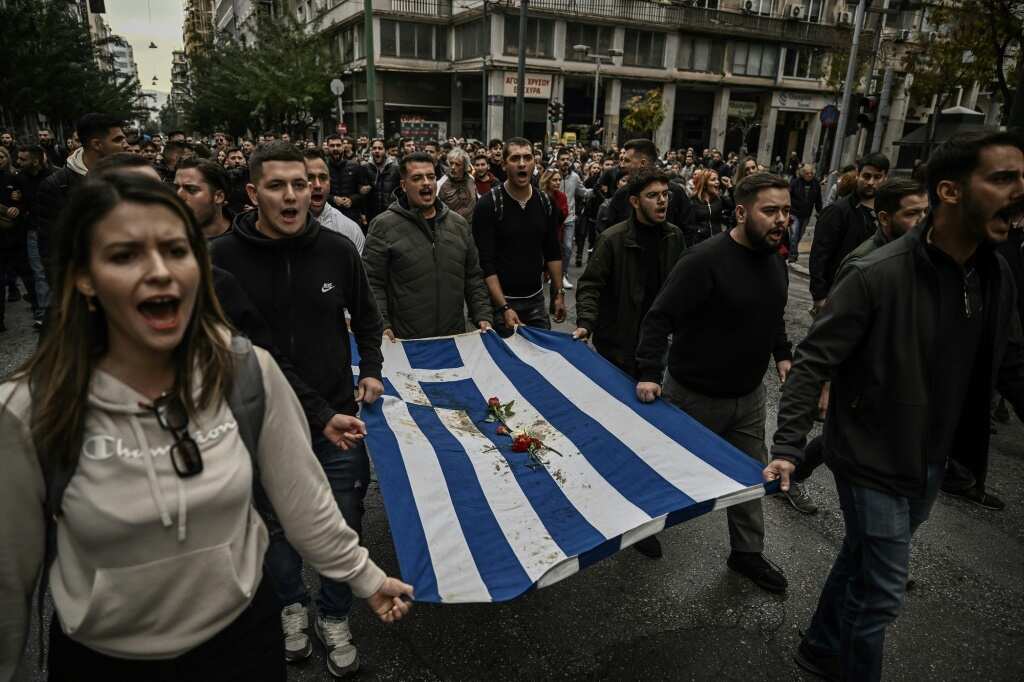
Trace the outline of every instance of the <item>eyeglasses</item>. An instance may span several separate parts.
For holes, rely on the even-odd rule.
[[[163,395],[154,401],[152,406],[146,407],[154,413],[161,427],[171,433],[174,438],[174,443],[171,448],[170,453],[173,466],[178,476],[182,478],[192,477],[202,472],[204,467],[199,446],[187,431],[189,419],[186,409],[177,393]]]

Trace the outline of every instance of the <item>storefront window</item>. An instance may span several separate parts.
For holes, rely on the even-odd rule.
[[[713,39],[682,35],[679,42],[677,68],[683,70],[705,72],[722,73],[724,63],[724,42]]]
[[[816,48],[800,47],[788,47],[786,53],[783,72],[784,76],[792,78],[817,79],[821,77],[824,58],[824,51]]]
[[[447,37],[447,27],[428,24],[381,19],[381,55],[386,56],[444,61],[448,60]]]
[[[526,38],[526,57],[554,58],[553,45],[553,34],[554,22],[550,20],[529,18],[527,23]],[[518,55],[518,47],[519,17],[512,15],[506,15],[504,27],[504,55]]]
[[[575,51],[572,46],[580,44],[588,45],[591,49],[591,54],[606,54],[613,45],[613,39],[614,27],[599,26],[567,22],[566,32],[565,51],[564,59],[568,61],[582,61],[586,59],[582,54]]]
[[[735,75],[741,75],[771,78],[775,78],[777,74],[778,62],[778,46],[773,44],[738,42],[734,44],[731,73]]]
[[[455,27],[455,59],[460,60],[473,58],[482,56],[486,50],[484,26],[483,21],[478,20]]]
[[[665,37],[664,33],[659,33],[627,29],[625,33],[623,64],[633,66],[664,67]]]

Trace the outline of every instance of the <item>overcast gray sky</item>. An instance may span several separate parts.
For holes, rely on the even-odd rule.
[[[142,88],[170,92],[170,82],[172,51],[183,49],[182,30],[184,13],[182,0],[105,0],[106,12],[105,18],[114,33],[123,37],[132,45],[135,59],[139,69],[139,76]],[[156,43],[158,49],[149,49],[150,42]],[[154,74],[159,81],[153,86],[152,81]]]

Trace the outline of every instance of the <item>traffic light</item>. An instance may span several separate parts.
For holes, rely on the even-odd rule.
[[[548,118],[552,123],[556,123],[561,120],[562,120],[564,112],[564,104],[554,100],[549,103],[548,112]]]
[[[860,126],[869,127],[874,125],[880,98],[876,95],[861,95],[858,108],[857,122]]]

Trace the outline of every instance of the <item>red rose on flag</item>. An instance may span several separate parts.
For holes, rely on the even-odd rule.
[[[500,401],[498,397],[491,397],[488,401],[488,406],[491,407],[497,407],[501,405]]]
[[[511,447],[512,451],[517,452],[526,452],[530,450],[532,440],[529,436],[522,434],[515,437]]]

